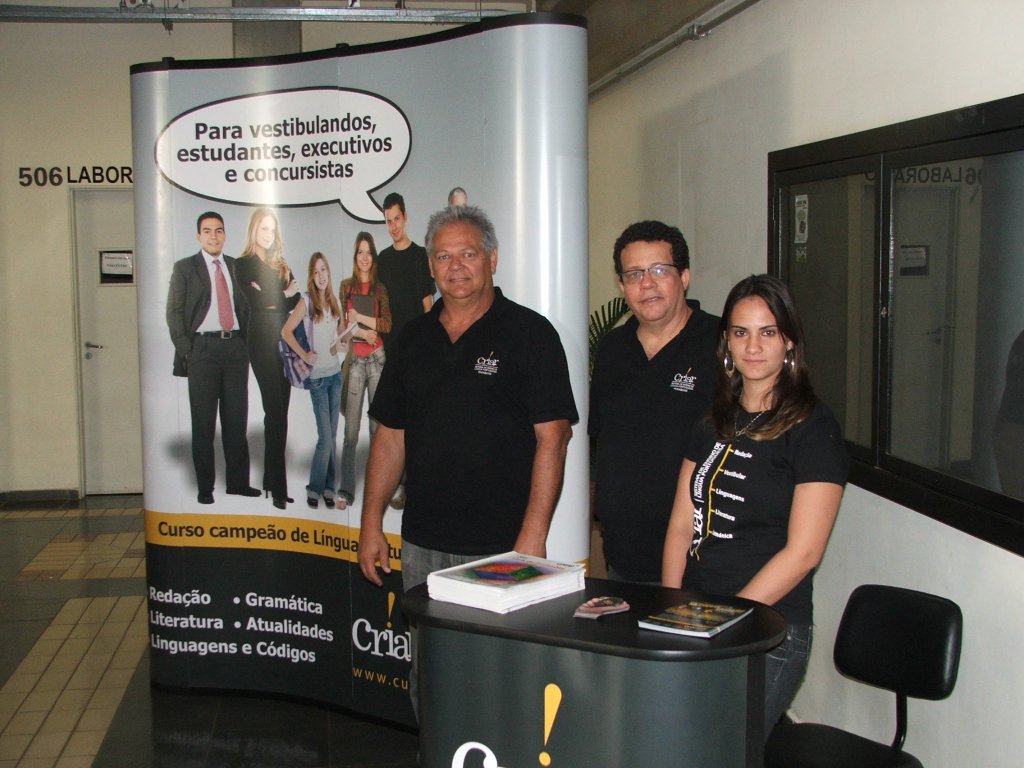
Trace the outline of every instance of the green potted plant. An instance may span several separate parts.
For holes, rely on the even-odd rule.
[[[588,383],[591,377],[597,349],[604,336],[622,320],[630,311],[623,297],[619,296],[612,299],[592,312],[589,318],[588,336],[589,342],[589,354]]]
[[[623,297],[617,296],[596,309],[590,314],[588,328],[589,354],[588,377],[588,384],[591,379],[597,351],[601,341],[608,332],[619,324],[630,311]],[[593,440],[591,440],[590,449],[590,466],[593,471],[595,458],[595,448]]]

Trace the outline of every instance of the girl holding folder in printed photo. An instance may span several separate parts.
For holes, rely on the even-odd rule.
[[[352,277],[344,279],[339,292],[346,312],[345,326],[359,323],[346,356],[345,391],[342,405],[345,416],[345,426],[341,465],[341,481],[337,501],[338,507],[343,509],[354,501],[355,479],[355,458],[364,406],[364,392],[367,406],[373,399],[385,361],[385,353],[382,336],[390,332],[392,324],[387,288],[377,279],[377,251],[372,236],[367,232],[360,232],[355,239]],[[371,439],[376,429],[376,424],[371,418],[369,426]]]

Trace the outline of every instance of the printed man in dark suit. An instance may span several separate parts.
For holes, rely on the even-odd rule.
[[[214,457],[214,440],[218,410],[220,415],[223,447],[226,464],[226,486],[228,494],[256,497],[261,493],[249,484],[249,455],[247,437],[249,360],[244,339],[247,307],[243,294],[236,284],[234,259],[223,254],[225,235],[223,218],[217,212],[205,212],[197,218],[197,238],[201,246],[200,252],[175,262],[165,313],[175,351],[173,374],[188,377],[192,433],[192,452],[200,504],[212,504],[215,474]]]

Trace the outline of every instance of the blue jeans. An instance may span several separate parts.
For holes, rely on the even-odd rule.
[[[385,361],[385,348],[381,347],[366,357],[353,355],[349,363],[347,390],[344,403],[345,425],[341,464],[341,482],[338,495],[350,503],[354,500],[355,480],[355,460],[363,409],[364,393],[368,392],[368,403],[373,399]],[[370,439],[376,431],[376,422],[370,419]]]
[[[325,377],[310,379],[310,395],[317,428],[317,441],[312,461],[307,492],[322,496],[327,489],[332,496],[335,485],[336,437],[339,421],[339,412],[341,396],[341,377],[339,372]]]
[[[789,624],[785,638],[781,644],[766,654],[765,705],[765,724],[764,739],[768,738],[774,725],[790,706],[803,680],[808,664],[812,638],[812,626],[808,624]]]
[[[407,591],[414,587],[427,581],[427,576],[433,571],[465,564],[488,556],[487,554],[467,555],[454,554],[420,547],[403,539],[401,553],[401,570],[403,590]],[[416,626],[410,626],[411,649],[411,666],[409,674],[409,692],[414,713],[418,723],[418,667],[417,650],[418,640]],[[491,554],[501,554],[499,551]]]

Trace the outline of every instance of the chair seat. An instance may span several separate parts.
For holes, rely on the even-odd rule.
[[[819,724],[792,724],[780,723],[773,731],[765,747],[765,768],[923,768],[919,760],[907,753],[892,749],[891,745],[879,743],[839,729]]]

